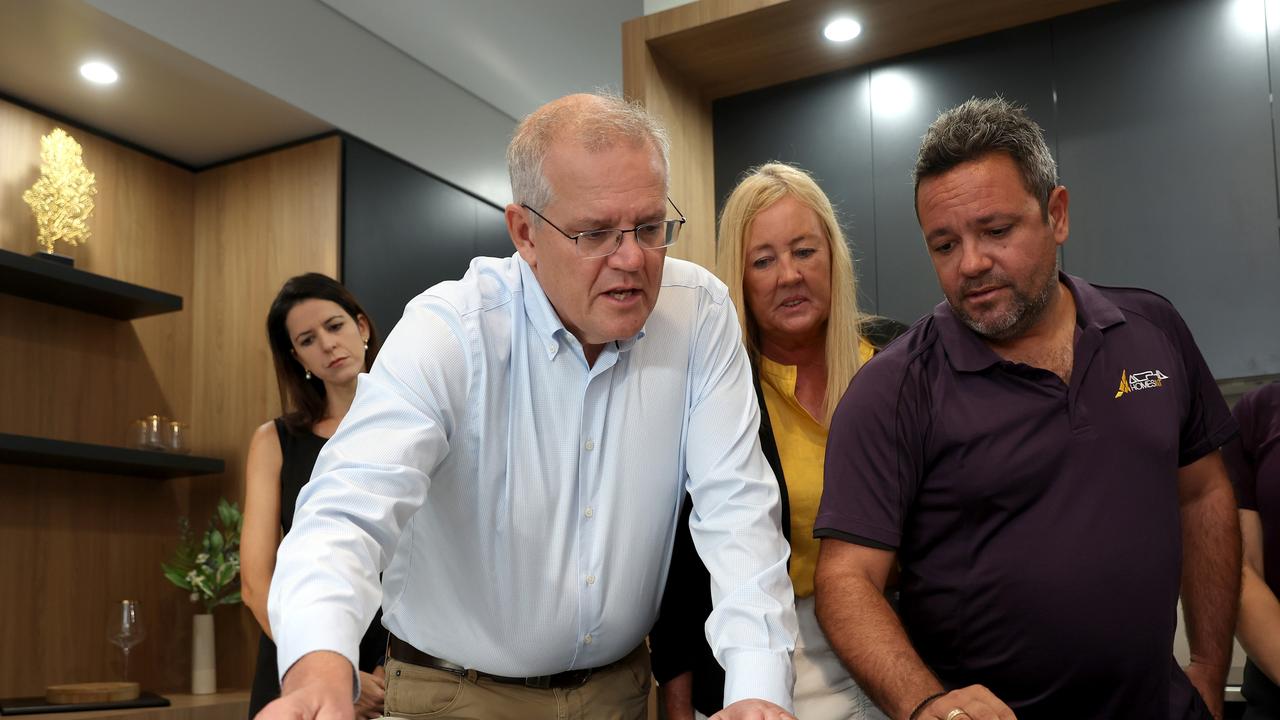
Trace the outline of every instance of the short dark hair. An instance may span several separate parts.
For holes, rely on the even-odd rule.
[[[363,316],[368,326],[368,345],[365,355],[364,372],[371,368],[380,346],[379,336],[372,320],[349,290],[332,278],[319,273],[308,273],[291,278],[285,282],[270,306],[266,322],[267,334],[272,353],[281,402],[284,412],[282,418],[290,431],[296,433],[309,432],[313,426],[323,418],[326,407],[326,396],[323,382],[317,378],[307,379],[303,367],[294,359],[292,341],[286,326],[287,316],[291,309],[303,301],[312,299],[329,300],[340,306],[355,321]]]
[[[1042,128],[1028,116],[1024,108],[998,97],[982,99],[973,98],[939,115],[924,135],[913,172],[916,195],[922,180],[945,173],[959,165],[994,152],[1005,152],[1018,166],[1026,188],[1038,201],[1047,218],[1049,196],[1058,183],[1057,166],[1044,139]]]

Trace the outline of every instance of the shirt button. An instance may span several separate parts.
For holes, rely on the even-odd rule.
[[[549,353],[553,353],[556,351],[557,347],[555,344],[547,344],[547,349]]]
[[[587,451],[592,451],[595,446],[593,440],[587,440],[584,446]]]
[[[586,585],[593,585],[597,578],[593,575],[588,575],[586,578]]]
[[[587,506],[584,511],[585,517],[589,518],[593,517],[594,512],[592,506]]]
[[[584,643],[588,645],[590,645],[593,641],[592,635],[591,634],[587,634],[584,638]]]

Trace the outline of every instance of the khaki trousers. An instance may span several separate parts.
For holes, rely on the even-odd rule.
[[[409,719],[462,720],[646,720],[651,674],[647,647],[643,643],[625,658],[604,670],[593,674],[586,683],[572,688],[540,689],[497,682],[469,672],[463,675],[389,659],[386,665],[387,678],[385,704],[387,716]]]

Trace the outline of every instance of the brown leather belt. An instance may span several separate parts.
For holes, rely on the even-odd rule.
[[[567,671],[551,675],[531,677],[508,677],[465,668],[455,663],[424,653],[408,643],[389,633],[388,654],[393,659],[415,665],[432,668],[464,676],[474,673],[476,677],[507,684],[523,685],[527,687],[541,689],[578,687],[586,683],[593,674],[617,664],[617,662],[597,668]]]

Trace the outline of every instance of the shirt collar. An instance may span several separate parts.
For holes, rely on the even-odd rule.
[[[945,299],[934,308],[933,317],[950,364],[956,370],[962,372],[979,372],[1003,361],[983,340],[957,317]],[[1125,321],[1123,314],[1118,307],[1094,287],[1082,279],[1059,272],[1058,278],[1072,294],[1076,305],[1077,325],[1086,330],[1094,327],[1099,331]]]
[[[554,359],[564,342],[577,346],[581,344],[567,329],[551,304],[532,269],[519,253],[515,253],[515,258],[520,270],[525,314],[545,344],[544,350],[549,359]],[[618,352],[628,352],[645,333],[645,327],[636,335],[616,342]]]

